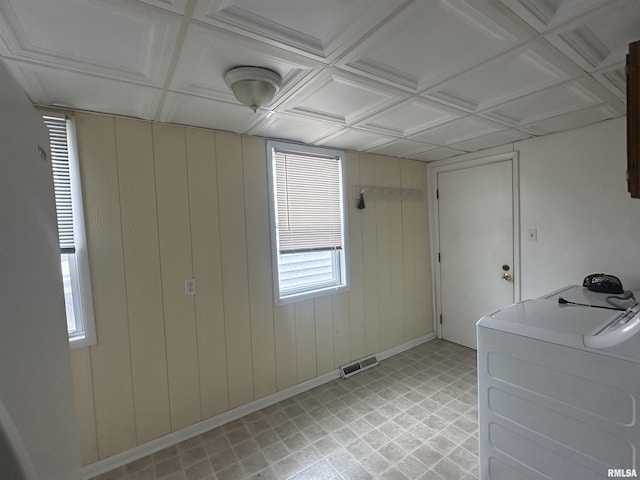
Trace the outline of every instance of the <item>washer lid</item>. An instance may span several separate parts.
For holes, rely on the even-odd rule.
[[[527,300],[513,305],[482,318],[478,322],[478,327],[485,327],[551,342],[583,347],[583,336],[594,335],[607,326],[623,312],[594,308],[569,305],[562,305],[546,300]]]

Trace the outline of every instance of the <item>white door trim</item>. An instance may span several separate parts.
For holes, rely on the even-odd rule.
[[[439,173],[457,170],[505,161],[511,161],[512,167],[512,193],[513,223],[513,262],[514,302],[521,301],[521,288],[520,229],[519,174],[519,157],[517,151],[505,153],[476,159],[462,160],[450,159],[432,162],[427,165],[427,171],[430,243],[433,287],[432,292],[433,299],[434,329],[437,333],[437,338],[442,338],[442,331],[440,321],[441,307],[440,264],[438,260],[440,234],[439,229],[439,219],[437,193],[437,181]]]

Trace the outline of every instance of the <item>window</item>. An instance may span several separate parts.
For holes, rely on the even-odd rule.
[[[268,142],[270,192],[275,301],[277,305],[346,290],[348,286],[347,269],[347,245],[345,231],[344,188],[344,167],[341,153],[336,151],[276,142]]]
[[[71,346],[76,347],[91,345],[96,343],[92,297],[84,225],[78,161],[75,149],[75,138],[72,121],[62,114],[48,112],[43,114],[44,121],[49,130],[51,159],[61,256],[61,268],[63,281],[68,333]]]

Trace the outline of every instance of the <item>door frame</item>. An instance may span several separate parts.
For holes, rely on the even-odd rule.
[[[432,292],[433,298],[434,330],[438,338],[442,338],[442,329],[440,321],[441,309],[441,273],[438,255],[440,249],[439,242],[439,212],[437,195],[438,181],[438,174],[506,161],[510,161],[512,166],[512,202],[513,224],[513,269],[512,273],[514,286],[514,302],[521,301],[521,269],[520,246],[520,212],[519,171],[519,158],[518,151],[511,152],[471,159],[448,159],[427,163],[427,186],[428,194],[430,249],[432,282],[433,286]]]

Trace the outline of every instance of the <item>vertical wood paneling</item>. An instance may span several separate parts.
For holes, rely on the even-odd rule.
[[[355,184],[422,188],[426,199],[426,165],[420,162],[346,152],[351,291],[273,308],[273,296],[265,141],[258,138],[79,113],[77,122],[98,337],[98,346],[72,352],[74,384],[85,464],[113,455],[166,432],[168,417],[172,431],[333,370],[338,365],[394,346],[432,330],[431,294],[426,201],[396,202],[367,199],[365,210],[357,210],[350,188]],[[184,296],[184,279],[193,277],[199,282],[195,297]]]
[[[380,339],[379,350],[387,350],[392,344],[395,316],[392,306],[391,261],[391,233],[389,229],[391,200],[379,198],[376,202],[376,225],[378,272],[378,284],[380,327]],[[389,186],[391,169],[387,159],[378,155],[374,156],[375,186]]]
[[[333,296],[333,320],[334,366],[337,367],[351,360],[349,347],[350,343],[349,310],[349,297],[348,293],[343,293]]]
[[[378,253],[376,221],[377,202],[372,200],[365,204],[367,208],[361,211],[362,227],[363,282],[364,292],[365,338],[366,354],[376,353],[380,351],[380,324],[378,278]],[[375,185],[375,176],[373,155],[360,154],[360,179],[363,185]]]
[[[196,129],[186,129],[186,139],[191,235],[194,278],[197,282],[197,293],[195,297],[195,305],[202,416],[206,418],[228,410],[227,362],[222,287],[222,264],[220,252],[217,175],[215,152],[215,135],[211,131]]]
[[[222,258],[223,286],[226,339],[228,347],[227,354],[229,397],[229,404],[231,408],[250,402],[254,398],[253,385],[253,375],[249,297],[245,211],[242,144],[240,136],[231,134],[216,133],[216,155],[218,167],[218,192]]]
[[[134,399],[137,439],[138,443],[149,441],[171,431],[169,406],[162,292],[160,273],[156,199],[151,127],[149,123],[117,118],[116,123],[118,173],[120,192],[125,277],[126,281]]]
[[[256,398],[263,397],[276,391],[276,374],[273,306],[273,279],[271,265],[271,243],[268,194],[267,159],[264,140],[256,137],[242,136],[244,179],[248,268],[252,346],[254,394]]]
[[[115,120],[111,117],[80,114],[76,117],[79,157],[81,161],[81,178],[84,195],[85,220],[93,294],[93,298],[98,344],[90,349],[93,374],[98,453],[98,458],[104,458],[132,447],[136,444],[134,407],[125,284],[119,192],[116,156]]]
[[[405,335],[405,340],[417,337],[420,331],[417,310],[418,295],[416,277],[416,241],[414,233],[415,227],[415,213],[418,208],[426,208],[426,201],[402,201],[403,247],[404,303],[406,328]],[[416,186],[414,162],[406,160],[401,160],[401,176],[402,188],[420,188]]]
[[[317,370],[317,374],[321,375],[330,371],[335,368],[334,361],[333,313],[332,296],[323,296],[315,299],[315,317],[316,339]]]
[[[296,339],[296,329],[294,305],[290,304],[274,308],[274,316],[276,355],[277,390],[282,390],[297,384],[297,362]]]
[[[296,334],[297,377],[299,383],[314,377],[317,375],[316,362],[316,335],[315,308],[313,299],[294,303],[295,320],[296,324],[295,330]]]
[[[194,297],[184,295],[184,279],[193,278],[185,139],[185,128],[159,124],[154,124],[153,128],[160,253],[160,264],[162,276],[163,304],[164,308],[171,422],[172,430],[176,430],[201,420],[200,395]]]
[[[96,424],[93,389],[91,358],[89,348],[70,349],[76,416],[78,420],[78,430],[80,442],[80,449],[82,465],[86,465],[98,461],[98,454]]]
[[[382,349],[390,348],[403,342],[405,335],[404,288],[403,240],[402,217],[402,201],[390,201],[388,205],[389,215],[387,229],[389,233],[390,251],[390,259],[391,315],[389,323],[390,328],[388,342]],[[401,188],[401,180],[400,159],[387,157],[386,160],[389,186],[396,188]]]
[[[347,198],[348,208],[350,283],[349,300],[349,342],[350,360],[362,357],[366,354],[366,344],[364,294],[362,222],[364,211],[356,209],[357,203],[352,197],[352,185],[363,185],[360,179],[360,164],[359,155],[354,152],[348,152],[345,156],[347,164],[347,173],[348,183]]]

